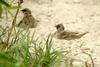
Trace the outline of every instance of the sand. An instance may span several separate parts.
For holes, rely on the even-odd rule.
[[[35,29],[36,33],[35,38],[36,36],[36,38],[40,36],[42,37],[40,39],[39,37],[39,42],[43,41],[45,37],[46,39],[47,37],[50,33],[54,33],[56,30],[54,26],[57,24],[61,23],[64,24],[66,30],[80,32],[84,32],[88,31],[90,33],[88,33],[81,38],[80,39],[70,40],[71,41],[67,40],[61,40],[54,38],[53,39],[54,44],[53,46],[54,48],[61,47],[62,49],[64,48],[68,49],[66,48],[71,48],[73,49],[72,54],[73,55],[71,55],[73,59],[76,59],[74,63],[73,64],[77,66],[74,67],[78,67],[77,65],[82,64],[80,63],[75,63],[78,60],[87,61],[89,60],[87,56],[82,53],[82,51],[86,51],[86,52],[91,54],[95,63],[95,67],[100,67],[100,6],[99,4],[95,5],[94,3],[94,6],[92,1],[90,4],[86,4],[86,2],[84,2],[80,3],[80,0],[75,0],[67,1],[67,2],[64,0],[61,1],[59,0],[58,1],[56,0],[53,2],[48,1],[44,3],[45,2],[40,2],[38,5],[36,2],[30,1],[26,0],[28,1],[26,1],[22,4],[22,8],[28,8],[32,11],[32,15],[37,19],[40,21],[38,27],[34,29],[30,29],[30,31],[34,31]],[[24,15],[20,12],[18,16],[17,23],[20,21],[23,16]],[[79,47],[82,43],[83,45],[82,49],[79,48]],[[74,56],[75,54],[79,54],[78,55]],[[10,25],[11,25],[11,23],[7,23]],[[65,67],[64,64],[63,67]],[[11,20],[10,18],[9,21]],[[87,49],[89,50],[84,50]],[[82,66],[78,66],[80,67]]]

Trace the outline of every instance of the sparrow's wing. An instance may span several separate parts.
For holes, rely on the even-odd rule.
[[[32,16],[28,19],[30,19],[31,28],[32,28],[36,27],[38,23],[34,17]]]

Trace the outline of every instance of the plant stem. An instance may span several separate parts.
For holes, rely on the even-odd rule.
[[[9,32],[8,30],[8,36],[6,44],[7,46],[6,50],[11,47],[11,43],[10,45],[9,43],[11,36],[11,35],[13,31],[13,28],[15,30],[16,19],[19,12],[20,6],[21,6],[21,2],[19,1],[18,3],[18,7],[14,18],[12,23],[12,27],[11,28]]]
[[[86,54],[90,57],[91,61],[92,67],[94,67],[94,62],[92,57],[91,54],[89,54],[85,52],[84,53]]]

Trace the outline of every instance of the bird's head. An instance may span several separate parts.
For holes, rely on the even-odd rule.
[[[21,10],[24,14],[25,15],[31,15],[31,10],[27,9],[29,8],[25,8]]]
[[[64,31],[65,28],[64,28],[63,24],[59,24],[55,25],[55,26],[58,32],[59,31]]]

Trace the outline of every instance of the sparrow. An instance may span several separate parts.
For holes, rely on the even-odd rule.
[[[23,18],[19,23],[18,25],[17,23],[17,27],[26,28],[35,28],[36,27],[38,22],[37,21],[32,15],[31,11],[27,8],[25,8],[21,10],[23,13],[24,14]]]
[[[78,39],[82,37],[83,36],[89,32],[85,32],[80,34],[77,32],[66,31],[64,26],[62,25],[64,24],[58,24],[55,26],[57,30],[54,34],[55,37],[59,39],[63,39],[68,40]]]

